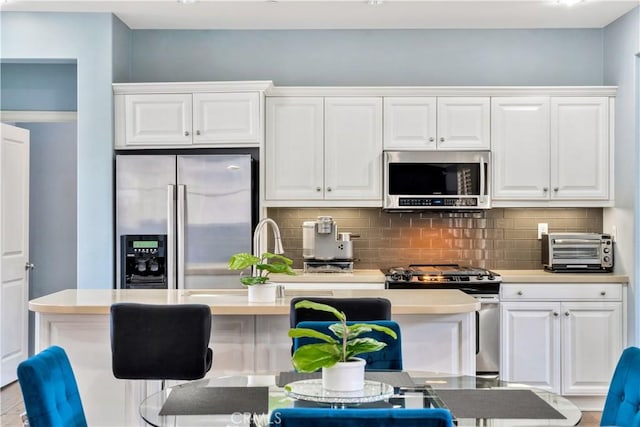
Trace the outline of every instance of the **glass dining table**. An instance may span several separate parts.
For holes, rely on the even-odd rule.
[[[577,425],[583,417],[578,407],[569,400],[555,393],[497,379],[426,372],[411,371],[400,373],[368,372],[364,390],[358,392],[338,393],[323,390],[319,379],[312,377],[297,378],[289,373],[270,375],[233,375],[211,376],[204,379],[170,387],[147,397],[140,405],[140,415],[147,424],[153,426],[268,426],[270,414],[279,408],[294,407],[375,408],[446,408],[451,410],[456,426],[532,427],[541,426],[565,427]]]

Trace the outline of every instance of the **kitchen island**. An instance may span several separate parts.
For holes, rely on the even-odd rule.
[[[109,306],[116,302],[134,302],[156,304],[202,303],[210,306],[212,314],[212,329],[210,346],[214,353],[212,375],[277,372],[291,370],[290,356],[291,340],[288,336],[290,299],[296,296],[386,297],[392,302],[392,318],[401,324],[404,368],[410,370],[445,372],[474,375],[475,371],[475,311],[480,308],[476,299],[456,290],[408,290],[342,289],[330,290],[287,290],[284,297],[272,303],[248,303],[245,289],[233,290],[65,290],[30,301],[28,308],[36,314],[36,352],[54,344],[62,346],[67,351],[76,376],[89,424],[95,426],[143,425],[138,414],[138,405],[145,396],[158,389],[158,382],[116,380],[111,373]]]

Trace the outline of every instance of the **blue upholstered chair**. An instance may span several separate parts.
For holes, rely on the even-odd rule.
[[[192,380],[203,378],[212,367],[212,350],[208,348],[211,330],[211,312],[209,306],[202,304],[175,304],[165,305],[129,303],[112,304],[110,311],[111,329],[112,369],[115,378],[146,380]]]
[[[450,412],[445,409],[430,408],[426,409],[357,409],[303,408],[282,408],[273,410],[270,420],[270,426],[287,427],[449,427],[453,426],[452,418]]]
[[[74,374],[68,358],[64,350],[57,346],[52,346],[20,363],[17,369],[17,374],[30,427],[75,427],[88,426]]]
[[[640,426],[640,348],[634,347],[629,347],[623,351],[615,369],[606,399],[601,419],[601,426],[637,427]]]
[[[371,337],[388,345],[380,351],[368,353],[364,353],[357,356],[366,360],[365,370],[403,370],[402,355],[402,339],[399,326],[395,321],[382,320],[380,321],[347,321],[348,326],[355,323],[372,323],[387,327],[395,331],[397,335],[397,340],[384,333],[375,330],[361,335],[360,337]],[[334,334],[329,330],[329,326],[336,323],[336,321],[306,321],[298,323],[297,327],[302,328],[314,329],[332,336]],[[294,338],[294,351],[301,346],[322,341],[315,338],[304,338]]]

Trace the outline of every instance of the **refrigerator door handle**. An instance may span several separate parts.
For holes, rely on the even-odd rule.
[[[176,249],[175,240],[176,221],[175,214],[175,185],[168,184],[167,187],[167,260],[167,276],[168,280],[167,287],[169,289],[176,289],[175,277],[176,279],[175,270],[175,247]]]
[[[177,188],[177,260],[177,288],[181,289],[185,289],[185,273],[184,269],[185,263],[185,207],[185,192],[186,190],[185,185],[178,185]]]

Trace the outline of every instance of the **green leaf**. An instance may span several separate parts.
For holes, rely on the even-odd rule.
[[[378,351],[387,346],[387,344],[376,340],[372,338],[359,338],[347,341],[346,360],[359,354]]]
[[[373,330],[385,333],[395,339],[397,339],[397,334],[393,329],[380,325],[373,323],[359,323],[348,326],[349,332],[349,338],[355,337],[363,333],[372,331]]]
[[[344,327],[342,323],[334,323],[336,324],[329,325],[329,329],[333,332],[335,336],[341,339],[343,338],[344,334]],[[349,329],[347,326],[347,332],[348,338],[351,338],[351,332],[350,334]]]
[[[251,286],[263,284],[267,282],[268,281],[268,277],[264,276],[241,276],[240,279],[241,283],[246,286]]]
[[[295,304],[295,308],[305,308],[329,312],[333,314],[337,318],[342,321],[346,320],[346,317],[344,313],[339,311],[333,307],[325,304],[318,303],[312,302],[308,300],[303,300]]]
[[[232,270],[243,270],[247,268],[260,262],[260,258],[248,253],[238,253],[231,256],[228,262],[228,268]]]
[[[328,343],[340,343],[336,340],[328,335],[313,329],[303,328],[294,328],[289,330],[288,336],[292,338],[299,338],[304,337],[315,338],[319,339]]]
[[[323,367],[330,367],[336,364],[341,359],[341,351],[335,344],[319,343],[314,344],[308,344],[297,349],[292,356],[292,361],[293,365],[298,372],[314,372]]]

